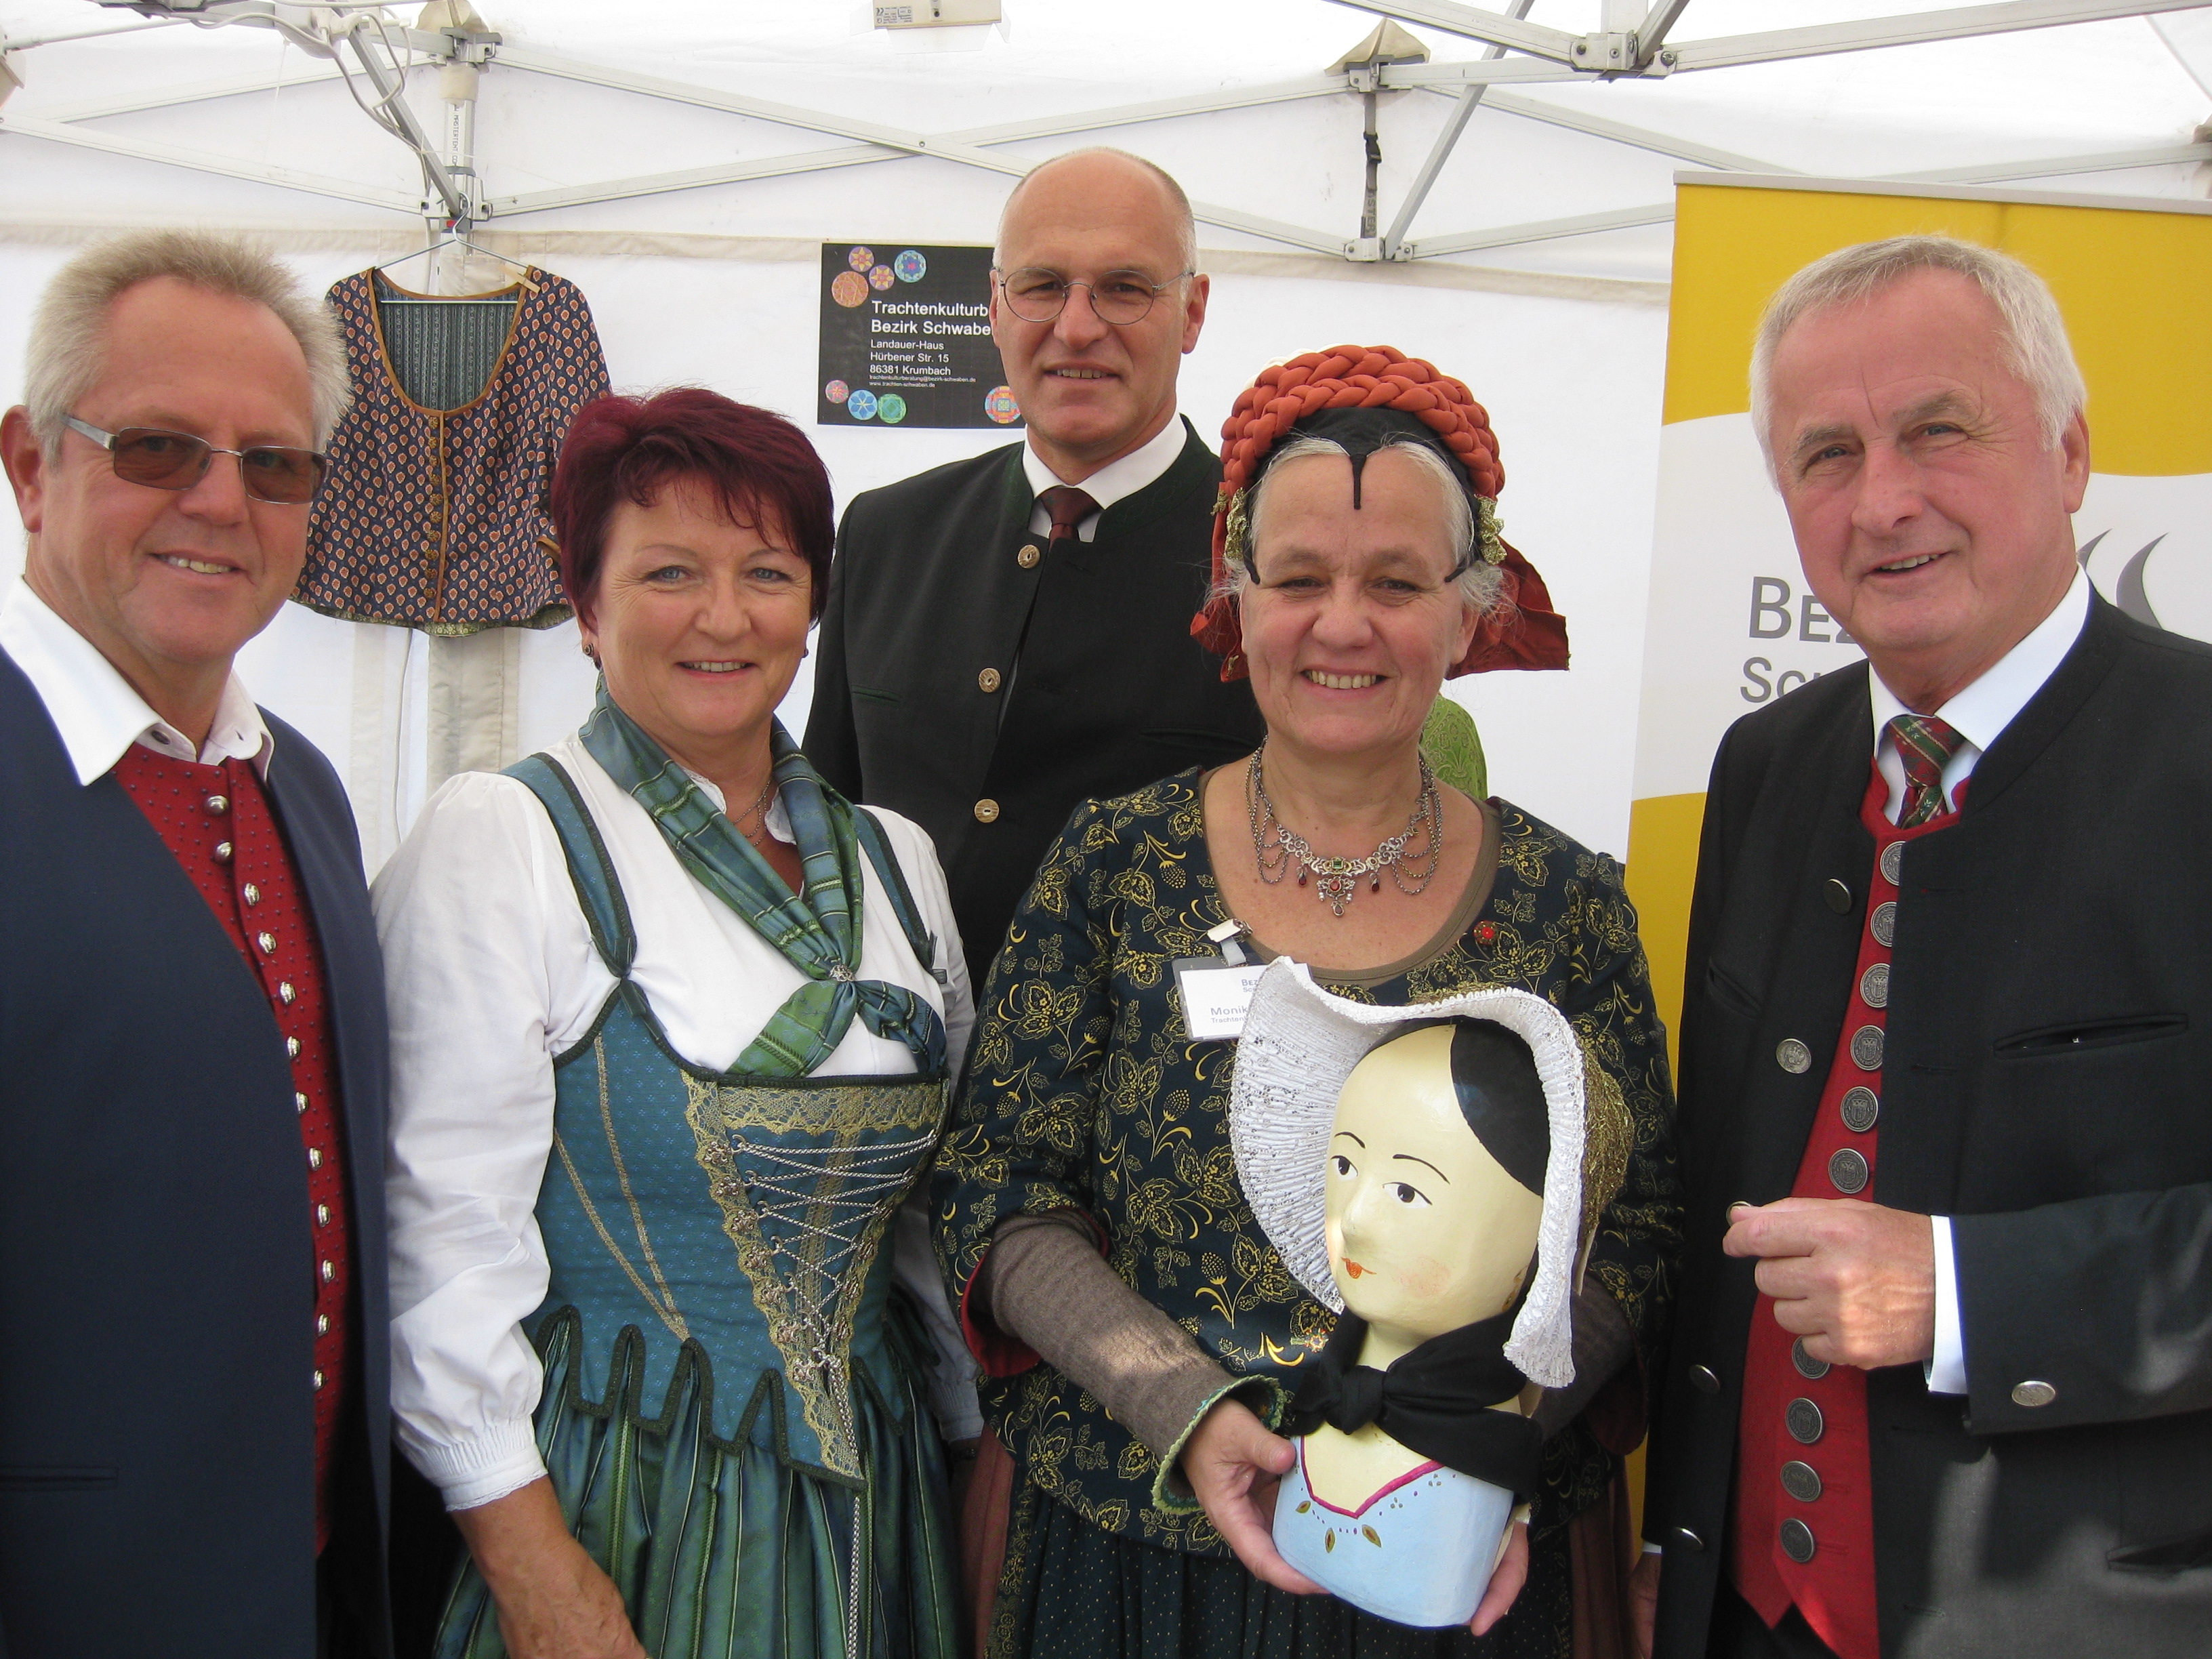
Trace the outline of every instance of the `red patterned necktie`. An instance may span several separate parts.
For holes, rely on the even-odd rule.
[[[1056,549],[1062,541],[1076,538],[1076,527],[1083,519],[1100,510],[1093,497],[1078,487],[1060,485],[1042,491],[1036,499],[1050,515],[1049,547]]]
[[[1893,717],[1889,724],[1909,785],[1905,805],[1897,822],[1900,830],[1919,826],[1947,810],[1941,779],[1945,767],[1966,739],[1940,718],[1907,714]]]

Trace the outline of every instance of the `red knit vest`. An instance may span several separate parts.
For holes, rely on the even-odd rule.
[[[1794,1604],[1808,1626],[1841,1659],[1880,1659],[1865,1372],[1813,1360],[1774,1320],[1772,1299],[1761,1294],[1754,1309],[1747,1347],[1731,1535],[1731,1577],[1741,1596],[1772,1628]],[[1872,1200],[1890,969],[1902,843],[1952,823],[1956,812],[1945,812],[1911,830],[1900,830],[1884,817],[1889,785],[1876,768],[1862,806],[1862,819],[1876,842],[1864,927],[1845,1021],[1791,1196]]]
[[[254,766],[236,759],[214,766],[174,759],[134,742],[112,770],[210,907],[267,994],[289,1057],[307,1178],[315,1329],[313,1369],[318,1553],[329,1541],[329,1478],[347,1376],[350,1279],[345,1174],[334,1046],[319,942],[313,922]]]

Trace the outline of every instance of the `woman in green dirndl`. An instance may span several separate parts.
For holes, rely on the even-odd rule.
[[[552,492],[565,581],[602,677],[596,708],[580,732],[501,774],[465,774],[442,788],[375,886],[396,1050],[391,1155],[396,1410],[407,1455],[441,1491],[470,1549],[435,1639],[439,1659],[951,1659],[958,1640],[942,1448],[979,1430],[970,1374],[911,1194],[933,1156],[972,1007],[943,878],[927,836],[898,816],[854,808],[822,782],[775,719],[823,596],[833,532],[830,484],[805,437],[781,416],[690,389],[589,406],[568,437]]]

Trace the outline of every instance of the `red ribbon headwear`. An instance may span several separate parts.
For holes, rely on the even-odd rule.
[[[1391,348],[1341,345],[1265,369],[1239,396],[1222,432],[1223,477],[1214,520],[1212,560],[1213,594],[1191,623],[1193,637],[1223,659],[1222,680],[1246,678],[1237,600],[1226,591],[1226,550],[1232,518],[1242,533],[1247,491],[1262,472],[1268,453],[1309,416],[1330,409],[1388,409],[1416,416],[1467,472],[1482,526],[1483,557],[1498,567],[1503,580],[1498,605],[1481,619],[1467,654],[1449,672],[1451,677],[1500,669],[1562,669],[1569,654],[1565,619],[1553,610],[1546,585],[1533,566],[1497,536],[1492,505],[1504,478],[1486,412],[1460,382]]]

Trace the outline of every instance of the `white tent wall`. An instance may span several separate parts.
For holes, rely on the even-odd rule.
[[[1476,713],[1498,789],[1590,845],[1625,851],[1663,375],[1669,227],[1655,222],[1589,235],[1522,240],[1407,264],[1354,264],[1216,224],[1201,224],[1212,311],[1182,380],[1182,407],[1210,442],[1236,392],[1267,362],[1338,342],[1389,342],[1464,378],[1489,407],[1504,447],[1507,535],[1542,569],[1573,635],[1569,673],[1487,675],[1450,686]],[[1413,226],[1413,240],[1668,204],[1684,161],[1868,176],[1972,167],[2029,168],[2035,158],[2154,152],[2159,164],[2056,178],[2058,189],[2197,196],[2212,146],[2191,143],[2212,84],[2212,13],[2176,13],[1643,82],[1500,88],[1476,112]],[[327,66],[261,30],[164,28],[14,53],[27,85],[0,112],[0,398],[17,393],[30,300],[70,253],[102,227],[184,223],[259,231],[315,286],[421,244],[416,162],[327,78]],[[989,433],[812,427],[820,241],[988,242],[1010,176],[947,159],[885,160],[492,217],[481,239],[572,278],[590,299],[618,388],[696,383],[792,413],[817,440],[843,505],[856,493],[1002,441]],[[929,41],[854,33],[845,5],[681,0],[608,9],[577,0],[479,0],[510,47],[930,133],[1316,76],[1375,21],[1321,0],[1121,0],[1111,31],[1076,0],[1006,0],[1012,33],[968,52],[915,52]],[[755,165],[851,146],[850,137],[494,63],[481,79],[476,160],[494,200],[678,169]],[[257,695],[328,750],[354,792],[373,868],[420,808],[425,770],[425,641],[287,607],[242,661]],[[1344,93],[1024,140],[994,152],[1016,167],[1089,142],[1125,145],[1169,167],[1200,200],[1345,238],[1356,234],[1364,180],[1360,98]],[[580,718],[590,683],[570,627],[520,636],[520,748],[543,745]],[[1692,0],[1686,15],[1704,36],[1931,9],[1925,0]],[[1382,95],[1381,221],[1386,228],[1454,106],[1434,90]],[[86,135],[311,173],[372,200],[347,199],[60,143],[42,123],[81,118]],[[76,0],[0,0],[0,28],[12,40],[127,19]],[[226,79],[259,89],[162,108],[86,116],[88,107]],[[1599,0],[1540,0],[1531,20],[1576,31],[1597,26]],[[1634,124],[1662,134],[1653,149],[1563,127],[1559,119]],[[1478,42],[1418,28],[1440,64],[1478,59]],[[410,101],[434,135],[440,123],[434,69],[410,82]],[[804,670],[784,714],[796,729],[811,691]],[[19,538],[0,533],[0,579],[19,560]]]

